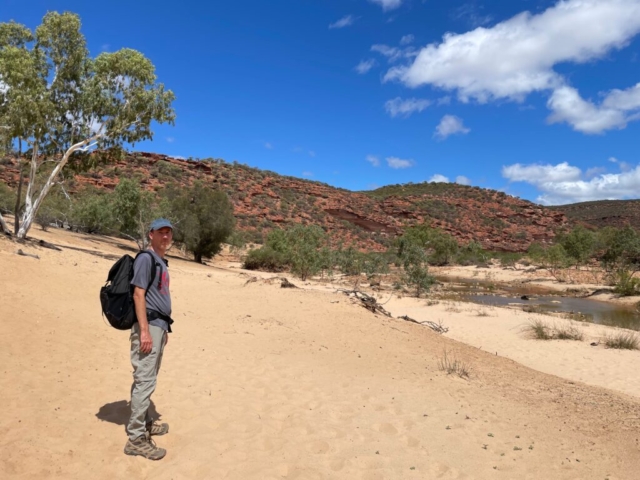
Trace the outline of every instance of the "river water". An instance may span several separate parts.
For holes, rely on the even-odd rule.
[[[489,306],[520,306],[534,312],[560,312],[570,314],[572,318],[583,321],[640,331],[640,313],[632,306],[626,306],[594,300],[589,298],[577,298],[550,294],[549,290],[534,286],[511,286],[495,285],[490,282],[458,278],[454,279],[442,277],[437,279],[446,284],[447,289],[455,291],[459,294],[461,300]],[[521,299],[524,295],[529,299]]]

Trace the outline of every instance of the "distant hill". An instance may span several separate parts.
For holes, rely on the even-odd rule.
[[[600,201],[583,202],[567,205],[547,207],[550,211],[564,212],[570,221],[576,221],[583,222],[598,227],[610,226],[619,227],[630,225],[640,230],[640,200],[602,200]]]
[[[386,186],[372,191],[354,192],[313,181],[279,175],[275,173],[217,159],[185,160],[154,153],[133,152],[117,163],[109,164],[67,180],[68,189],[72,194],[88,185],[113,190],[121,177],[137,178],[145,189],[156,191],[173,182],[187,186],[197,178],[214,188],[227,192],[233,203],[238,225],[253,240],[260,241],[269,230],[297,223],[320,225],[337,242],[355,245],[362,249],[383,250],[409,226],[424,222],[447,231],[464,244],[475,239],[487,249],[507,251],[525,251],[533,241],[550,242],[559,230],[568,227],[567,219],[561,210],[554,210],[492,190],[447,183],[423,183]],[[9,157],[0,160],[0,180],[15,188],[18,181],[17,162]]]

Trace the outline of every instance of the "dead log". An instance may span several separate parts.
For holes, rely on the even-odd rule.
[[[337,290],[351,297],[354,297],[359,300],[362,306],[373,313],[379,313],[384,315],[391,318],[391,314],[383,308],[383,306],[377,302],[375,298],[365,293],[358,290],[351,290],[340,289]]]
[[[448,327],[444,327],[441,323],[437,323],[430,321],[424,321],[420,322],[406,315],[397,318],[421,325],[426,326],[436,332],[442,334],[448,332]]]
[[[39,240],[38,243],[39,246],[57,251],[62,251],[62,249],[55,245],[51,243],[47,242],[43,240]]]
[[[282,278],[281,283],[281,288],[298,288],[297,286],[290,282],[289,282],[287,278]]]

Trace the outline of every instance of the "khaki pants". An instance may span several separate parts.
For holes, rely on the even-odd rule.
[[[139,352],[140,339],[139,330],[139,324],[135,323],[132,328],[130,337],[131,343],[130,357],[133,368],[133,383],[131,389],[131,416],[127,428],[127,433],[131,441],[145,434],[147,422],[151,422],[148,412],[150,404],[150,398],[156,387],[157,377],[160,367],[167,333],[159,327],[150,325],[149,329],[153,344],[151,352],[144,354]]]

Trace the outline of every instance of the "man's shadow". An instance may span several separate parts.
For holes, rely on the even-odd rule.
[[[100,420],[124,426],[128,424],[131,413],[130,402],[126,400],[121,400],[115,402],[104,404],[95,415]],[[157,412],[153,400],[151,400],[148,412],[150,417],[154,420],[158,420],[161,416],[161,414]]]

